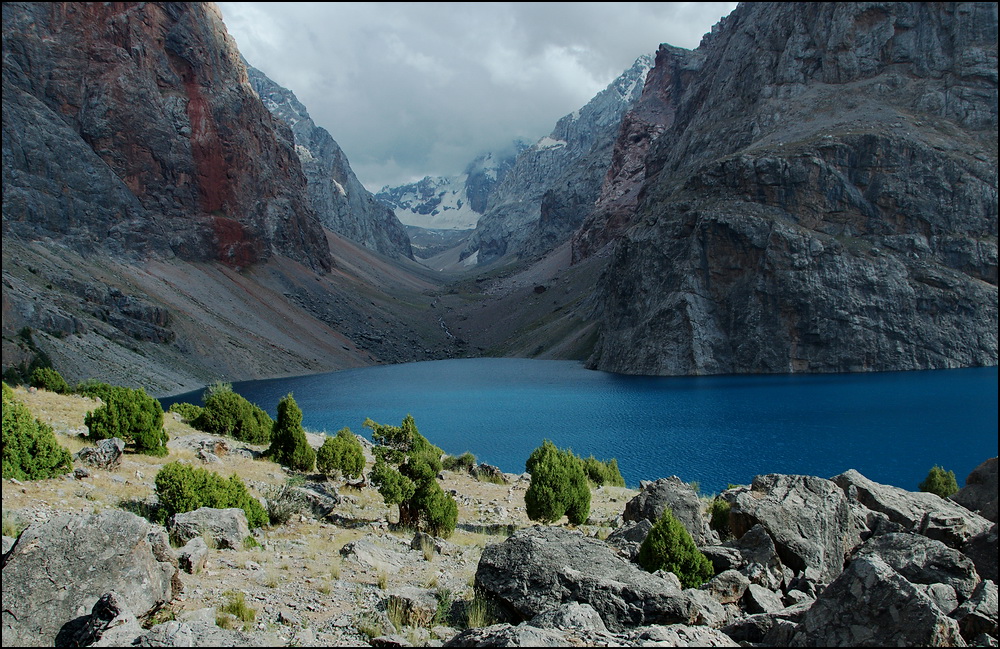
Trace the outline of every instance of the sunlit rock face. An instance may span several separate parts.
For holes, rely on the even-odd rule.
[[[603,334],[589,365],[607,371],[648,374],[687,374],[901,370],[997,364],[997,5],[980,3],[862,5],[842,3],[746,3],[721,22],[693,53],[662,49],[638,105],[658,107],[658,118],[626,117],[614,155],[620,166],[642,174],[641,186],[620,181],[617,205],[610,173],[601,200],[608,203],[603,214],[592,215],[573,241],[577,259],[605,250],[611,257],[599,290]]]
[[[316,125],[309,115],[307,110],[290,90],[283,88],[254,67],[247,65],[249,81],[267,108],[291,133],[286,142],[294,147],[306,178],[309,198],[318,218],[324,226],[368,248],[392,257],[400,256],[412,258],[409,238],[390,207],[378,201],[359,181],[350,166],[346,155],[327,130]]]
[[[100,251],[129,257],[174,256],[193,261],[220,261],[238,269],[266,260],[276,252],[323,272],[333,265],[322,228],[307,200],[305,178],[293,149],[276,131],[275,122],[248,83],[245,67],[215,5],[201,3],[5,3],[3,9],[3,230],[27,240],[51,238],[82,252]]]

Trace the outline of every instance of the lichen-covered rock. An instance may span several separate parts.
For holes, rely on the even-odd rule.
[[[475,588],[495,602],[502,613],[514,622],[528,620],[563,603],[574,601],[589,604],[599,613],[608,629],[620,632],[624,627],[676,623],[695,624],[708,613],[689,594],[666,580],[650,574],[619,556],[603,542],[563,528],[538,526],[518,531],[502,543],[484,548],[475,577]]]
[[[957,622],[947,616],[919,589],[897,573],[878,556],[866,556],[854,560],[835,581],[828,586],[804,616],[792,641],[792,646],[857,647],[866,646],[964,646]]]
[[[3,637],[5,645],[52,646],[61,632],[73,634],[90,615],[99,598],[110,591],[115,591],[126,608],[139,618],[172,599],[179,590],[178,571],[163,529],[133,514],[118,510],[107,510],[98,515],[61,514],[44,523],[31,525],[22,533],[3,566]]]
[[[179,567],[186,572],[190,574],[196,574],[203,568],[207,560],[209,548],[202,536],[198,536],[189,540],[177,553]]]
[[[998,582],[998,541],[997,524],[994,523],[989,530],[983,532],[971,538],[960,548],[964,554],[972,559],[981,578]]]
[[[90,615],[80,626],[72,638],[65,637],[57,638],[57,646],[89,646],[110,647],[131,645],[132,641],[144,632],[136,617],[117,593],[111,591],[101,596],[93,608]]]
[[[706,545],[713,540],[707,521],[702,513],[702,503],[695,490],[676,475],[643,484],[639,494],[626,504],[623,516],[624,521],[637,521],[644,518],[655,523],[668,507],[689,533],[696,545]]]
[[[196,510],[174,514],[166,525],[171,538],[176,544],[184,544],[197,537],[207,536],[213,540],[218,549],[242,549],[244,541],[250,534],[245,512],[238,508],[217,509],[217,508],[202,507]]]
[[[970,643],[983,633],[996,637],[998,626],[998,592],[997,585],[989,579],[980,583],[972,594],[951,616],[958,621],[963,638]]]
[[[645,517],[640,520],[629,522],[611,532],[604,541],[616,549],[624,557],[632,562],[636,562],[642,543],[653,526],[653,522]]]
[[[708,592],[721,604],[730,604],[738,602],[751,584],[747,577],[735,570],[730,569],[716,575],[699,588]]]
[[[964,487],[949,498],[970,510],[976,512],[993,523],[997,523],[998,493],[998,458],[991,458],[976,467],[968,476]]]
[[[732,505],[730,518],[734,534],[739,538],[757,524],[761,525],[772,539],[783,564],[810,581],[817,583],[830,583],[842,571],[846,557],[859,540],[846,498],[841,490],[831,481],[812,476],[770,474],[756,477],[750,487],[730,491]]]

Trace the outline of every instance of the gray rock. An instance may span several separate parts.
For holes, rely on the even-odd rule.
[[[933,584],[913,584],[923,593],[945,614],[952,615],[959,605],[959,597],[954,588],[948,585],[939,583]]]
[[[673,514],[683,525],[697,545],[707,545],[711,539],[711,532],[702,513],[702,503],[695,490],[675,475],[644,484],[639,494],[627,503],[623,515],[624,521],[635,521],[646,519],[654,523],[661,517],[665,509],[669,508]]]
[[[802,619],[798,630],[792,640],[792,646],[856,647],[861,646],[959,646],[963,643],[957,623],[946,615],[915,586],[911,584],[876,555],[854,559],[841,575],[826,588]]]
[[[2,536],[2,555],[6,556],[16,542],[15,538],[7,536]]]
[[[69,642],[72,646],[94,646],[109,647],[130,645],[134,639],[144,632],[137,619],[117,592],[111,591],[100,597],[94,606],[89,617],[82,623],[81,627]]]
[[[396,634],[389,635],[385,635],[372,638],[369,642],[370,646],[375,647],[412,647],[413,645],[406,637]]]
[[[976,512],[993,523],[997,523],[998,493],[998,458],[991,458],[976,467],[967,477],[965,486],[949,498],[954,501],[972,511]]]
[[[475,587],[498,605],[500,612],[515,622],[526,620],[566,602],[575,601],[591,605],[600,615],[609,629],[617,631],[629,626],[680,622],[693,623],[704,613],[688,593],[682,592],[665,580],[645,572],[619,556],[605,543],[577,532],[555,527],[534,527],[520,530],[503,542],[484,549],[476,572]]]
[[[893,533],[872,538],[857,549],[855,557],[877,555],[910,583],[927,585],[942,584],[952,587],[959,597],[959,604],[970,597],[980,581],[972,560],[958,551],[948,547],[940,542],[913,533]]]
[[[625,641],[633,643],[637,646],[697,647],[735,647],[740,645],[720,631],[704,627],[694,627],[678,624],[662,626],[652,626],[636,630],[623,636]]]
[[[433,620],[437,611],[438,601],[433,591],[421,588],[407,586],[394,589],[389,592],[386,602],[387,608],[391,606],[396,607],[408,622],[408,626],[428,627]]]
[[[380,538],[371,535],[348,543],[341,548],[340,553],[344,558],[352,558],[360,564],[379,571],[384,571],[388,573],[398,573],[407,562],[407,557],[400,551],[391,547],[385,547],[376,541],[382,542]]]
[[[929,493],[908,491],[892,486],[875,483],[852,469],[833,478],[834,482],[843,489],[848,498],[871,510],[885,514],[892,522],[900,525],[907,531],[914,531],[942,541],[952,547],[959,547],[969,539],[990,528],[987,520],[952,502]]]
[[[108,470],[116,468],[120,465],[125,446],[124,441],[118,438],[107,439],[99,440],[96,447],[86,447],[77,452],[74,456],[75,459],[97,468]]]
[[[785,569],[778,554],[777,548],[774,541],[763,525],[757,524],[730,545],[741,554],[741,561],[738,570],[746,576],[751,583],[757,584],[773,591],[781,589],[785,581]]]
[[[997,524],[993,524],[990,529],[969,539],[962,548],[963,553],[972,559],[981,578],[998,582],[998,541]]]
[[[468,629],[449,640],[444,646],[449,647],[560,647],[567,646],[567,641],[565,633],[555,629],[538,628],[527,623],[522,623],[515,626],[508,624],[497,624],[485,627]]]
[[[166,525],[171,538],[176,544],[185,544],[193,538],[205,535],[212,539],[218,549],[242,549],[244,541],[250,534],[245,512],[238,508],[220,509],[203,507],[193,511],[174,514]]]
[[[604,542],[617,549],[622,556],[634,563],[637,559],[641,545],[652,528],[653,524],[649,519],[643,518],[637,521],[629,522],[610,533]]]
[[[746,610],[751,614],[760,613],[773,613],[785,608],[780,596],[776,594],[772,591],[756,584],[750,583],[741,600]]]
[[[240,631],[222,629],[217,626],[214,621],[192,621],[186,622],[170,621],[154,626],[148,631],[134,640],[131,646],[144,647],[233,647],[266,646],[266,642]]]
[[[699,550],[712,562],[714,571],[717,574],[730,570],[742,568],[745,564],[742,553],[734,547],[715,545],[699,547]]]
[[[191,539],[177,553],[178,562],[181,569],[190,574],[197,574],[204,566],[208,556],[209,549],[203,537],[199,536]]]
[[[114,589],[123,605],[137,617],[142,617],[173,598],[180,588],[177,569],[164,530],[133,514],[118,510],[108,510],[98,515],[58,514],[46,523],[31,525],[23,532],[3,566],[3,644],[31,646],[50,646],[72,636],[89,617],[99,598]]]
[[[720,604],[730,604],[740,601],[747,589],[751,585],[749,579],[738,571],[730,569],[718,574],[699,588],[710,593]]]
[[[972,642],[983,633],[996,637],[998,626],[998,589],[996,584],[989,579],[980,583],[967,601],[960,606],[952,613],[952,617],[957,620],[963,637],[968,641]]]
[[[831,481],[811,476],[769,474],[755,478],[751,487],[728,491],[727,498],[732,498],[731,519],[734,534],[738,539],[757,524],[762,525],[773,540],[782,563],[807,579],[819,583],[828,583],[841,573],[847,555],[859,539],[854,529],[847,500],[842,491]]]
[[[529,623],[536,628],[547,629],[572,629],[608,633],[607,628],[600,616],[594,608],[588,604],[582,604],[574,601],[563,604],[552,610],[544,612],[531,619]]]
[[[318,520],[322,520],[334,518],[336,509],[342,501],[334,486],[325,483],[315,482],[309,482],[295,489],[295,493],[301,496],[308,504],[313,514]]]

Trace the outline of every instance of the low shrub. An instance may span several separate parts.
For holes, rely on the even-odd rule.
[[[85,424],[89,430],[89,436],[93,441],[117,437],[122,439],[138,453],[161,457],[168,454],[166,446],[169,437],[163,427],[163,411],[159,401],[147,395],[142,388],[136,389],[116,387],[108,394],[103,405],[85,415]]]
[[[361,476],[365,465],[365,459],[363,449],[359,440],[348,428],[343,428],[333,437],[327,437],[316,455],[316,469],[325,475],[331,475],[339,472],[346,477],[355,478]]]
[[[730,503],[720,497],[716,496],[709,505],[710,527],[714,530],[719,533],[721,539],[725,540],[732,537],[731,529],[729,519],[731,507]]]
[[[69,452],[59,444],[51,427],[33,416],[26,406],[16,399],[12,390],[4,382],[2,393],[2,479],[35,480],[49,478],[64,474],[72,470],[72,458]]]
[[[240,477],[234,474],[227,479],[213,472],[177,462],[172,462],[165,465],[155,476],[155,488],[160,504],[160,518],[162,523],[173,514],[195,510],[201,507],[221,508],[239,508],[244,510],[250,528],[260,527],[268,523],[268,515],[264,508],[255,498],[250,495]]]
[[[459,456],[446,456],[442,461],[442,467],[446,470],[458,472],[469,472],[476,464],[476,457],[470,452],[466,452]]]
[[[189,423],[193,422],[203,413],[203,408],[194,404],[183,402],[178,402],[173,404],[169,407],[168,411],[179,414],[183,420]]]
[[[270,486],[261,494],[265,497],[267,517],[272,526],[285,524],[294,516],[305,512],[310,509],[309,503],[303,494],[297,490],[294,482],[290,481],[280,486]]]
[[[920,483],[918,487],[921,492],[926,492],[933,493],[942,498],[946,498],[956,493],[959,489],[954,472],[935,465],[929,472],[925,480]]]
[[[273,421],[265,411],[238,394],[220,387],[217,388],[205,397],[205,404],[198,416],[190,421],[192,426],[207,433],[232,437],[238,440],[253,444],[267,444],[271,442]]]
[[[93,379],[87,379],[77,384],[74,392],[80,395],[100,400],[106,403],[111,395],[117,388],[109,384]]]
[[[640,547],[638,562],[647,572],[654,572],[661,569],[676,574],[684,588],[696,588],[713,576],[714,572],[711,562],[697,548],[689,533],[667,507],[655,523]]]
[[[570,451],[558,449],[550,440],[544,440],[543,445],[533,450],[526,463],[526,469],[531,475],[531,482],[525,494],[526,513],[530,519],[545,522],[556,522],[566,515],[571,524],[584,524],[589,516],[591,496],[589,485],[582,460]]]
[[[589,480],[596,486],[609,485],[607,486],[624,487],[625,482],[620,472],[616,458],[603,462],[596,459],[591,455],[591,456],[583,460],[584,469]]]
[[[33,371],[30,380],[30,386],[37,388],[60,394],[68,393],[70,390],[69,386],[63,377],[55,369],[43,367],[39,367]]]

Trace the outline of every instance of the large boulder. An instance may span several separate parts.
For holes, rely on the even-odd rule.
[[[45,523],[28,526],[8,556],[2,570],[3,642],[5,646],[52,646],[57,640],[72,637],[89,618],[100,597],[114,590],[123,607],[140,618],[172,599],[180,588],[177,567],[164,530],[133,514],[119,510],[108,510],[96,515],[60,514]]]
[[[738,538],[757,525],[762,525],[773,541],[782,563],[793,570],[799,576],[816,583],[829,583],[839,575],[843,568],[846,557],[860,539],[845,494],[831,481],[812,476],[770,474],[756,477],[751,486],[727,491],[725,497],[731,504],[731,522],[734,535]]]
[[[624,521],[637,521],[645,519],[655,523],[662,515],[665,509],[669,509],[690,534],[696,545],[706,545],[718,540],[713,538],[711,531],[702,512],[702,503],[695,490],[676,476],[672,476],[643,484],[640,493],[627,503],[623,515]]]
[[[972,559],[981,578],[999,582],[998,575],[998,537],[997,524],[993,524],[991,528],[973,537],[962,546],[962,552]]]
[[[206,536],[212,540],[218,549],[241,549],[250,532],[245,512],[239,508],[230,508],[222,509],[202,507],[193,511],[174,514],[169,520],[167,526],[171,539],[179,545],[185,544],[193,538]]]
[[[991,458],[976,467],[967,477],[965,486],[952,496],[951,499],[970,510],[976,512],[993,523],[997,523],[998,505],[998,458]]]
[[[989,579],[980,583],[969,599],[958,608],[951,616],[958,621],[963,638],[970,642],[984,633],[996,637],[998,626],[998,592],[997,585]]]
[[[593,607],[612,631],[643,625],[680,623],[691,624],[714,617],[714,611],[707,611],[691,596],[692,591],[681,591],[674,582],[646,572],[616,554],[607,544],[578,532],[555,527],[536,526],[518,531],[502,543],[489,546],[482,553],[475,579],[476,589],[492,599],[512,623],[527,620],[567,602],[586,603]]]
[[[117,468],[120,464],[126,446],[122,439],[115,437],[113,438],[99,440],[96,447],[86,447],[77,452],[74,456],[75,459],[97,468],[109,470]]]
[[[625,558],[632,562],[636,562],[643,542],[653,527],[653,523],[649,519],[643,518],[637,521],[629,522],[610,533],[605,541],[620,553]]]
[[[791,642],[792,646],[849,647],[877,646],[965,646],[957,622],[945,615],[921,589],[905,579],[876,554],[856,558],[834,582],[829,585],[803,617]]]
[[[890,521],[902,526],[904,530],[916,532],[941,541],[952,547],[959,548],[971,538],[989,529],[990,521],[951,501],[926,492],[911,492],[892,486],[873,482],[855,470],[851,469],[831,479],[844,491],[850,500],[858,503],[870,510],[887,515]]]
[[[958,551],[948,547],[942,543],[914,533],[893,533],[872,538],[857,549],[855,557],[877,555],[898,573],[913,584],[933,585],[940,584],[953,588],[958,597],[959,604],[971,596],[980,580],[972,560]]]

